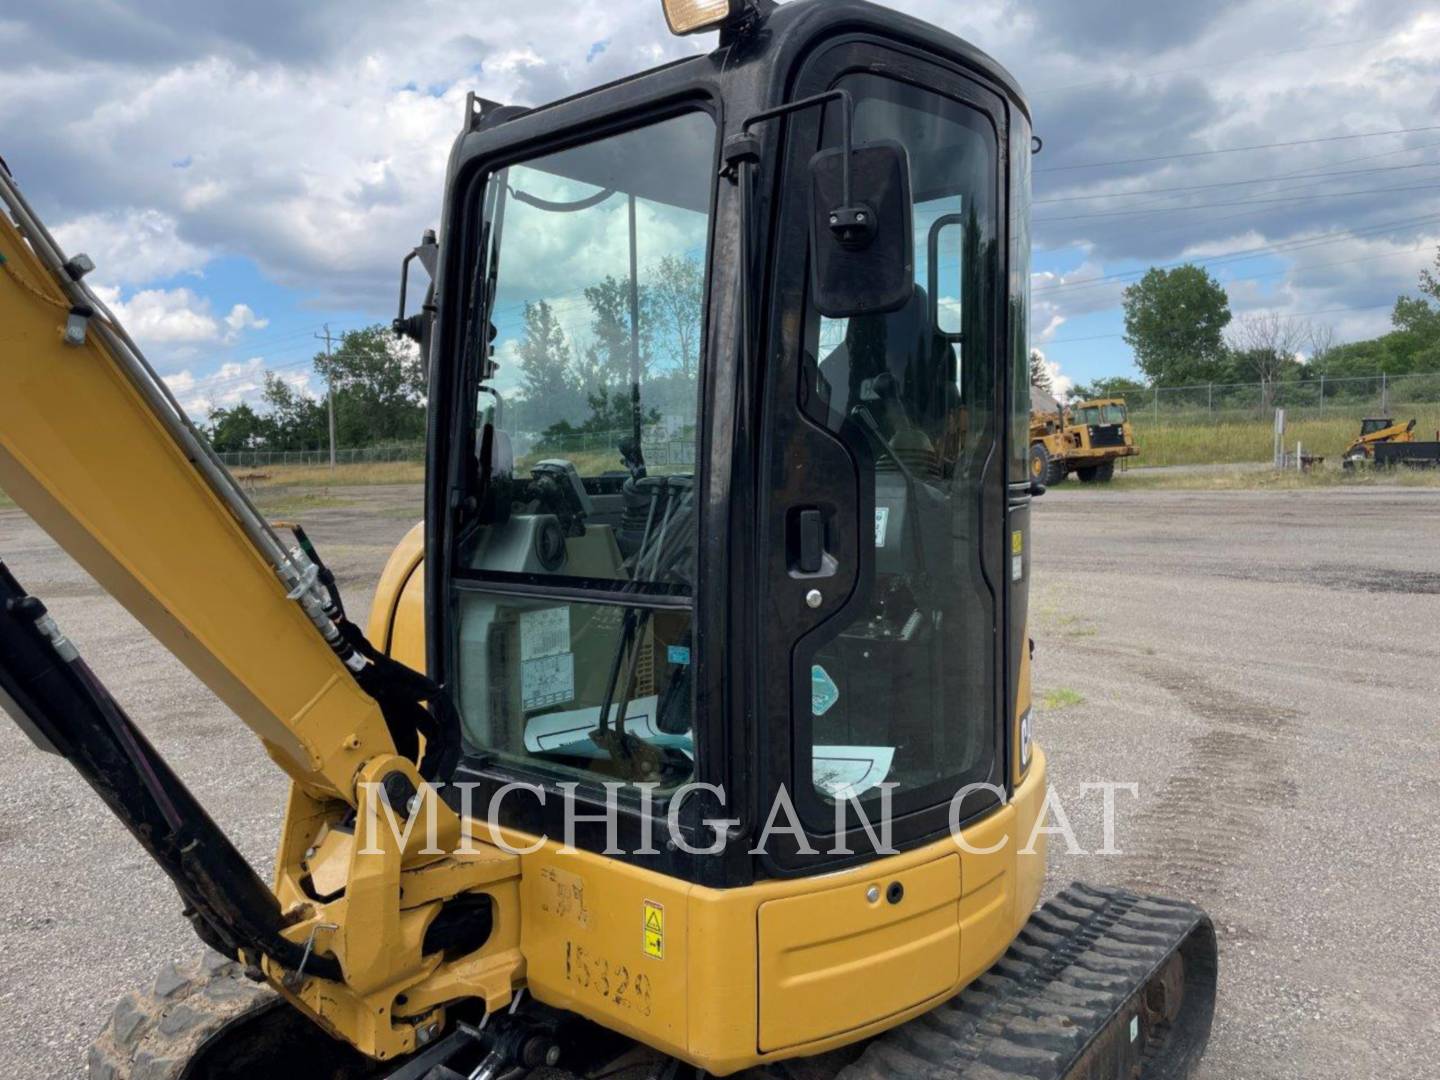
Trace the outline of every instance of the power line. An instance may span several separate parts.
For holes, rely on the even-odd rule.
[[[1434,131],[1440,131],[1440,124],[1420,127],[1397,129],[1320,137],[1197,151],[1175,153],[1135,158],[1048,167],[1034,170],[1037,174],[1050,172],[1069,171],[1218,155],[1334,142],[1366,138]]]
[[[1277,315],[1277,318],[1307,318],[1311,315],[1331,315],[1341,311],[1374,311],[1378,308],[1394,307],[1394,300],[1385,304],[1365,304],[1360,307],[1338,308],[1321,308],[1317,311],[1293,311],[1286,315]],[[1122,332],[1113,334],[1092,334],[1086,337],[1058,337],[1048,341],[1035,341],[1035,346],[1042,348],[1046,346],[1061,346],[1079,341],[1103,341],[1113,337],[1126,337]],[[1242,315],[1253,315],[1274,314],[1274,312],[1254,311],[1245,311]]]
[[[1079,287],[1096,286],[1113,281],[1145,275],[1150,269],[1171,269],[1185,265],[1224,265],[1272,254],[1317,247],[1388,231],[1395,228],[1440,222],[1440,215],[1430,215],[1417,218],[1403,219],[1341,232],[1256,247],[1199,259],[1185,259],[1139,270],[1120,272],[1068,282],[1033,290],[1037,294]]]
[[[1252,199],[1198,204],[1187,206],[1153,207],[1114,211],[1105,211],[1086,214],[1049,216],[1034,218],[1035,223],[1087,220],[1106,218],[1143,216],[1166,213],[1193,212],[1226,207],[1268,205],[1326,199],[1335,199],[1382,193],[1434,190],[1440,189],[1440,183],[1354,190],[1346,192],[1303,194],[1292,194],[1285,197]]]
[[[1304,272],[1343,265],[1348,265],[1397,258],[1413,257],[1420,248],[1418,244],[1413,247],[1402,251],[1332,261],[1324,263],[1293,266],[1277,271],[1246,275],[1237,275],[1226,280],[1223,284],[1229,284],[1261,280],[1273,277],[1282,277],[1299,271]]]
[[[1029,91],[1030,97],[1134,80],[1141,80],[1199,70],[1213,70],[1253,63],[1258,60],[1388,41],[1408,33],[1408,29],[1377,37],[1357,39],[1285,50],[1269,51],[1252,54],[1244,58],[1216,63],[1212,62],[1143,72],[1128,73],[1082,83],[1042,87]]]
[[[1281,174],[1281,178],[1295,178],[1313,175],[1326,175],[1323,171],[1318,173],[1314,170],[1337,166],[1381,159],[1414,152],[1423,151],[1440,147],[1440,141],[1383,152],[1356,156],[1331,162],[1324,166],[1309,166],[1291,173]]]
[[[216,389],[250,381],[267,373],[291,369],[312,363],[310,357],[282,364],[266,365],[256,370],[237,373],[219,373],[197,379],[186,391],[209,393]],[[161,377],[171,379],[184,372]]]
[[[1440,167],[1440,160],[1402,165],[1384,166],[1366,169],[1306,174],[1284,174],[1238,180],[1162,188],[1153,188],[1129,191],[1115,191],[1096,194],[1065,196],[1046,199],[1033,200],[1032,205],[1046,205],[1058,203],[1141,197],[1179,193],[1219,188],[1271,183],[1288,179],[1303,179],[1319,181],[1335,178],[1415,169]]]

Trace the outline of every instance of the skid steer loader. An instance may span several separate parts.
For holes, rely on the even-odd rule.
[[[391,558],[363,633],[305,531],[265,521],[85,280],[91,261],[62,252],[7,172],[0,184],[0,486],[224,701],[293,782],[271,883],[259,878],[86,664],[43,605],[0,563],[0,702],[40,748],[68,759],[172,880],[208,955],[123,1001],[88,1057],[89,1076],[111,1080],[577,1077],[1185,1077],[1203,1052],[1212,1018],[1217,957],[1211,921],[1187,903],[1074,884],[1042,907],[1046,757],[1033,737],[1025,608],[1031,579],[1027,339],[1031,119],[1020,89],[1002,68],[963,40],[860,0],[665,0],[672,31],[720,30],[716,50],[533,110],[471,98],[450,158],[440,229],[405,258],[432,275],[423,303],[395,320],[427,357],[430,385],[425,519]],[[583,353],[599,391],[516,394],[510,363],[577,367]]]

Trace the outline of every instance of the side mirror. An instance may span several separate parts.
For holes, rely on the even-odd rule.
[[[845,147],[821,150],[810,161],[811,197],[812,299],[820,314],[835,319],[893,312],[907,304],[915,294],[913,212],[908,155],[898,142],[878,141],[853,147],[848,155]]]
[[[419,344],[423,344],[424,333],[433,309],[427,296],[427,303],[420,313],[407,317],[406,313],[409,272],[411,262],[418,259],[432,281],[431,295],[433,296],[433,283],[436,277],[439,251],[435,230],[426,229],[420,244],[402,259],[398,316],[392,321],[392,330],[398,336],[406,337]]]

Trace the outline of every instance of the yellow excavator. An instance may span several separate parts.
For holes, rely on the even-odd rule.
[[[93,672],[43,604],[0,563],[0,702],[41,749],[69,760],[173,882],[207,955],[122,1001],[88,1056],[93,1080],[206,1080],[270,1075],[318,1080],[491,1080],[503,1077],[1187,1077],[1203,1053],[1213,1015],[1217,954],[1211,920],[1188,903],[1074,884],[1044,904],[1047,760],[1033,737],[1026,611],[1031,574],[1027,324],[1032,121],[1019,86],[996,62],[947,32],[859,0],[665,0],[673,32],[720,31],[718,48],[539,109],[470,99],[449,162],[441,226],[404,259],[397,331],[417,341],[429,368],[429,430],[424,523],[393,554],[362,632],[304,528],[268,522],[229,475],[87,279],[91,260],[63,252],[5,169],[0,186],[0,487],[234,711],[292,783],[271,881],[262,881]],[[588,366],[588,394],[561,378],[544,394],[505,369],[519,355],[528,374]],[[419,311],[407,314],[404,279],[417,260],[432,277]],[[581,430],[605,450],[568,452],[560,435]]]

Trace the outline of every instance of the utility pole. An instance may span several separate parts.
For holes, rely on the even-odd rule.
[[[336,429],[334,405],[333,379],[327,364],[327,393],[328,415],[329,449],[329,465],[332,470],[336,468]],[[331,333],[327,322],[324,326],[323,334],[315,333],[314,338],[325,340],[327,362],[331,356]]]

